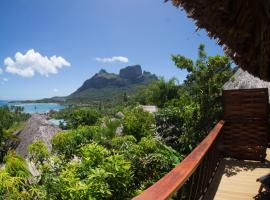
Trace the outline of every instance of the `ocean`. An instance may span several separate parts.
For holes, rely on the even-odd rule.
[[[56,103],[8,103],[8,101],[4,101],[0,100],[0,106],[8,105],[9,106],[13,105],[14,106],[20,106],[24,108],[24,112],[27,113],[45,113],[51,110],[59,110],[64,109],[64,106],[61,105]]]
[[[0,100],[0,106],[3,106],[7,104],[9,102],[6,101]]]

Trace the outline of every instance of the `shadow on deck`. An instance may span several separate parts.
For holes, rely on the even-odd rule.
[[[253,200],[251,199],[260,200],[269,200],[270,198],[269,194],[263,193],[258,195],[258,190],[260,186],[260,183],[256,182],[257,178],[266,174],[270,172],[270,149],[267,150],[267,157],[264,163],[260,162],[250,161],[242,161],[231,159],[224,159],[220,164],[212,183],[209,188],[208,192],[203,200]]]

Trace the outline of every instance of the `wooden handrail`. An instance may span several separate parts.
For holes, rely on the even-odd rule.
[[[210,132],[206,138],[179,164],[162,178],[153,185],[136,197],[133,198],[133,200],[163,200],[168,199],[178,191],[185,183],[191,176],[200,164],[206,154],[212,145],[216,140],[220,133],[225,121],[221,120],[216,125]]]

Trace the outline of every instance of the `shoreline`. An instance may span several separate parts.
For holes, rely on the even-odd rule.
[[[56,103],[36,103],[32,102],[30,103],[23,102],[25,103],[19,102],[17,101],[16,103],[4,102],[0,106],[7,106],[10,108],[23,107],[23,111],[24,113],[33,114],[35,113],[42,114],[53,112],[57,112],[61,110],[66,108],[67,106],[62,104]]]

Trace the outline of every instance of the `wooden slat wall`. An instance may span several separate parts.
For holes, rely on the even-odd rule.
[[[265,158],[266,154],[266,150],[268,142],[268,120],[269,112],[268,93],[268,89],[253,89],[233,90],[229,90],[223,91],[223,112],[226,125],[223,130],[223,150],[224,156],[241,159],[254,160],[261,160]]]

